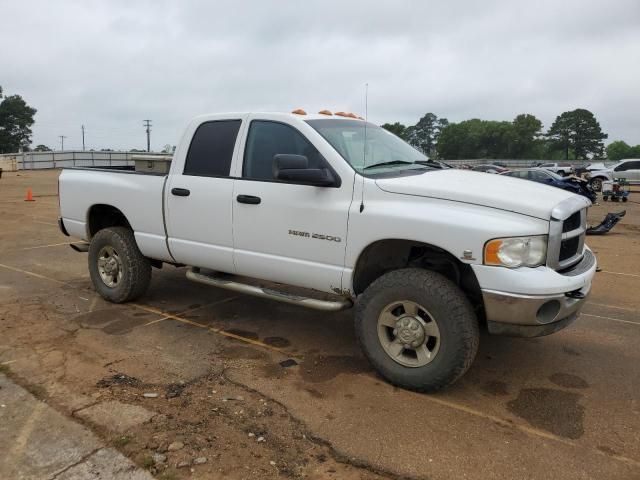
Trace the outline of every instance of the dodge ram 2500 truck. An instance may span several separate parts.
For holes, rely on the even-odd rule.
[[[596,259],[584,242],[588,199],[556,188],[512,178],[460,170],[429,168],[426,157],[391,133],[362,119],[326,114],[309,115],[298,113],[236,113],[199,116],[190,123],[174,155],[168,175],[87,168],[64,169],[59,177],[60,227],[63,233],[86,240],[88,266],[96,291],[110,302],[125,302],[145,294],[153,268],[165,263],[189,267],[186,274],[189,280],[331,312],[355,306],[355,331],[365,355],[380,374],[394,384],[419,391],[433,391],[451,384],[470,367],[479,345],[479,324],[486,324],[490,333],[514,336],[542,336],[562,329],[575,319],[589,293],[596,268]]]

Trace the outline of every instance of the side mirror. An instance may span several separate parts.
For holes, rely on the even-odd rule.
[[[336,179],[330,170],[326,168],[308,168],[308,158],[302,155],[288,154],[276,154],[273,159],[273,178],[280,180],[317,186],[336,186]]]

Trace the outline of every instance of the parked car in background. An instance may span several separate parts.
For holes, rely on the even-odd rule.
[[[477,171],[488,173],[498,174],[501,173],[506,172],[509,170],[508,169],[495,164],[485,164],[481,165],[477,165],[472,168],[472,170]]]
[[[589,199],[592,203],[596,201],[597,197],[596,193],[591,187],[588,181],[575,177],[563,177],[550,171],[536,168],[522,170],[505,172],[501,175],[503,175],[530,180],[535,182],[542,183],[559,188],[574,193],[581,195]]]
[[[640,159],[624,159],[617,163],[608,167],[601,163],[597,163],[589,165],[590,183],[592,187],[595,191],[602,191],[602,182],[611,181],[615,179],[623,179],[631,183],[640,183]]]
[[[570,163],[566,162],[562,162],[556,163],[552,162],[550,163],[544,163],[540,164],[537,168],[547,170],[562,176],[566,175],[570,175],[574,173],[575,169]]]

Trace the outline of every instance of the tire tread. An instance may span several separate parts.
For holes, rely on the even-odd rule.
[[[112,303],[122,303],[137,299],[145,293],[150,283],[151,275],[151,265],[148,259],[142,255],[136,243],[132,231],[126,227],[111,227],[100,230],[93,236],[89,249],[89,268],[92,280],[96,289],[101,296]],[[98,252],[102,245],[120,243],[117,250],[122,262],[125,263],[125,270],[128,274],[123,275],[124,287],[111,289],[103,284],[95,265]]]
[[[476,355],[479,343],[479,327],[473,308],[464,294],[455,284],[439,273],[419,268],[405,268],[387,273],[375,280],[358,299],[356,314],[356,336],[365,354],[374,367],[390,382],[395,385],[404,388],[424,392],[434,392],[452,384],[466,372],[473,362]],[[383,361],[394,361],[385,357],[382,361],[370,352],[366,346],[363,325],[365,321],[366,307],[381,291],[411,288],[417,287],[422,291],[428,291],[438,296],[447,307],[450,318],[458,319],[452,322],[453,332],[462,342],[457,342],[457,348],[453,355],[453,360],[449,366],[429,378],[427,382],[421,383],[413,381],[408,381],[400,377],[387,375],[385,366]]]

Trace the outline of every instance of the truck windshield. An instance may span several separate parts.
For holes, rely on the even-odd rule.
[[[371,123],[366,123],[366,146],[365,142],[365,122],[360,120],[334,119],[306,120],[324,139],[328,141],[353,168],[360,173],[366,172],[367,176],[398,171],[415,170],[421,173],[429,168],[414,162],[424,162],[428,160],[426,156],[393,134],[382,128]]]

